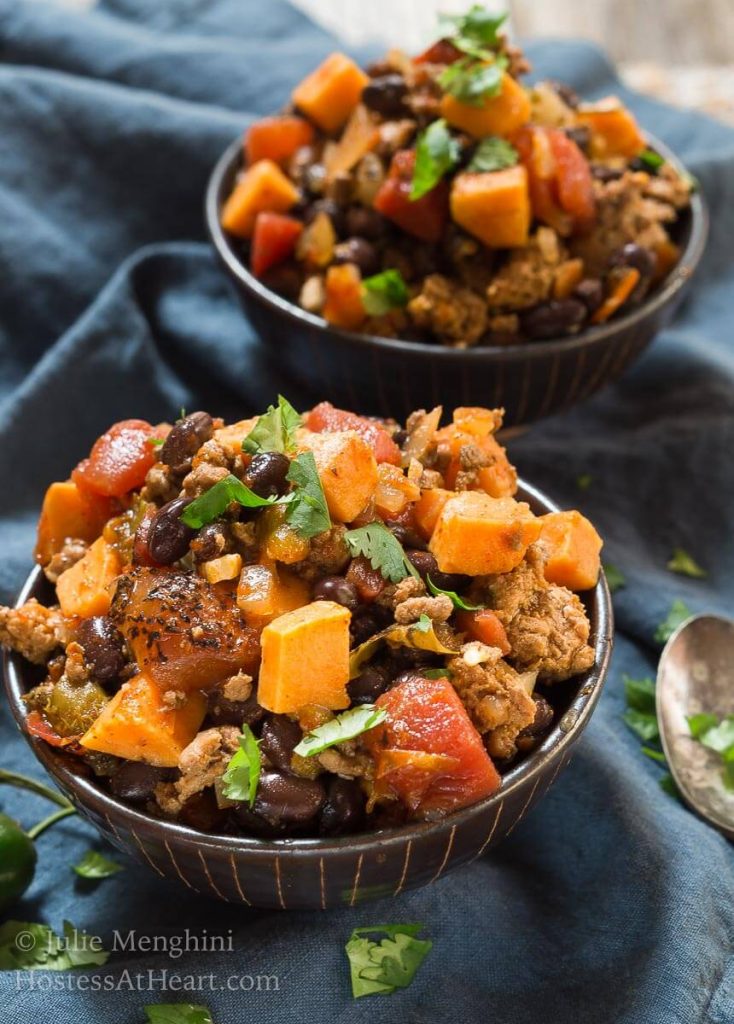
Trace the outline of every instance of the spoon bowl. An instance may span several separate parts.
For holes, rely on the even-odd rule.
[[[722,717],[734,713],[734,621],[715,615],[705,614],[689,618],[668,640],[659,662],[656,693],[657,713],[663,749],[675,782],[685,802],[697,813],[729,838],[734,840],[734,792],[727,790],[722,781],[721,758],[691,736],[687,720],[690,716],[704,712]]]

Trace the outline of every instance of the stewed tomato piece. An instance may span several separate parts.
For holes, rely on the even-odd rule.
[[[155,436],[155,429],[150,423],[137,419],[129,419],[114,424],[95,442],[88,458],[81,461],[72,474],[72,479],[79,487],[100,495],[112,497],[121,497],[133,490],[143,486],[147,472],[156,461],[156,448],[152,442]]]

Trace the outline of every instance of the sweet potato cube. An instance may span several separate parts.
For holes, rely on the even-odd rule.
[[[347,430],[324,433],[299,432],[300,444],[312,451],[332,519],[344,523],[352,522],[365,508],[375,492],[378,482],[378,471],[373,449],[356,431]]]
[[[493,498],[480,491],[464,491],[447,500],[439,518],[429,545],[442,572],[459,573],[473,576],[509,572],[522,561],[529,545],[538,539],[542,527],[541,520],[535,517],[526,503],[516,501],[511,497]]]
[[[299,110],[304,113],[320,128],[328,134],[334,134],[342,127],[361,98],[362,92],[369,79],[356,63],[342,53],[336,52],[330,55],[292,91],[292,101]]]
[[[98,615],[104,615],[109,611],[111,599],[110,586],[121,571],[122,565],[118,553],[101,536],[92,544],[79,561],[60,575],[57,582],[57,594],[62,613],[68,617],[78,616],[82,618]]]
[[[250,166],[263,159],[269,159],[279,164],[285,164],[300,147],[309,144],[313,139],[314,134],[313,127],[304,119],[290,115],[281,115],[261,119],[252,123],[245,134],[244,147],[247,162]]]
[[[461,173],[454,180],[450,196],[451,213],[454,221],[486,245],[493,248],[506,248],[521,247],[527,244],[531,219],[527,172],[524,166],[518,165],[504,170],[479,173]]]
[[[257,563],[243,567],[237,590],[237,603],[247,624],[260,630],[272,620],[309,602],[309,587],[305,581],[280,569],[273,563],[267,564]]]
[[[35,559],[44,566],[62,548],[66,538],[75,538],[90,542],[99,537],[106,522],[112,514],[113,509],[111,500],[79,489],[73,481],[53,482],[48,488],[45,495],[38,525]]]
[[[596,585],[601,567],[600,554],[603,542],[591,522],[576,510],[548,514],[540,518],[542,526],[540,542],[546,552],[545,577],[549,582],[564,586],[573,591],[580,591],[592,588]]]
[[[196,735],[206,714],[206,698],[199,692],[190,693],[183,704],[173,708],[164,703],[162,690],[144,674],[139,674],[123,685],[102,711],[80,742],[83,747],[133,761],[140,761],[159,767],[176,767],[181,753]]]
[[[361,274],[355,264],[346,263],[329,267],[326,274],[325,285],[326,298],[322,312],[323,317],[334,326],[348,330],[357,330],[366,319],[366,311],[363,304]]]
[[[435,488],[422,491],[420,499],[415,504],[413,512],[416,528],[425,540],[430,540],[439,517],[446,503],[454,495],[453,491],[440,488]]]
[[[306,705],[315,704],[333,710],[346,708],[350,703],[346,688],[349,677],[350,612],[342,606],[330,601],[316,601],[277,617],[265,627],[261,635],[262,657],[258,688],[258,702],[273,713],[294,713]]]
[[[280,213],[286,213],[299,199],[298,190],[276,163],[268,159],[263,159],[252,165],[236,183],[232,192],[224,204],[221,213],[221,223],[223,228],[233,234],[243,238],[250,238],[253,233],[256,219],[259,212],[270,211]]]
[[[615,97],[610,97],[591,106],[581,107],[578,112],[579,120],[591,129],[591,153],[594,158],[601,159],[612,157],[632,158],[640,153],[647,145],[633,114]]]
[[[474,106],[464,103],[447,93],[443,96],[440,109],[442,117],[452,126],[466,132],[476,138],[482,138],[486,136],[505,136],[510,135],[530,120],[531,106],[528,92],[511,76],[505,73],[503,77],[501,90],[498,95],[486,98],[482,106]]]
[[[258,421],[258,417],[254,417],[229,424],[224,426],[214,431],[214,439],[225,448],[233,455],[241,455],[242,451],[242,442],[252,430]]]

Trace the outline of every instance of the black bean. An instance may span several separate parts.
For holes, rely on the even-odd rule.
[[[591,169],[592,175],[595,179],[605,183],[614,180],[621,178],[623,174],[623,169],[615,168],[602,164],[592,164]]]
[[[353,179],[351,173],[347,171],[344,171],[335,173],[330,179],[327,186],[327,196],[331,199],[340,207],[345,207],[351,202],[353,193]]]
[[[350,633],[353,644],[361,644],[386,626],[389,620],[389,614],[382,608],[374,607],[362,608],[352,615],[350,626]]]
[[[223,683],[207,692],[207,712],[209,717],[214,725],[231,725],[240,726],[244,724],[253,725],[263,717],[265,711],[257,702],[256,694],[254,693],[244,700],[231,700],[225,697],[222,688]]]
[[[376,210],[363,206],[354,205],[349,207],[345,215],[340,211],[345,220],[346,231],[351,235],[365,238],[374,241],[383,237],[388,229],[387,220]]]
[[[361,704],[372,703],[390,686],[390,677],[387,670],[379,666],[368,666],[365,670],[349,681],[347,689],[351,704]]]
[[[359,607],[360,603],[357,587],[352,583],[342,576],[328,576],[319,581],[314,588],[313,595],[315,600],[325,600],[332,601],[354,611]]]
[[[651,277],[656,269],[656,260],[650,250],[634,242],[628,242],[613,254],[610,260],[610,267],[629,267],[638,270],[642,278]]]
[[[564,299],[562,300],[553,300],[538,306],[521,315],[521,328],[524,334],[531,339],[548,339],[565,335],[572,333],[580,328],[587,316],[586,306],[581,302],[575,299]]]
[[[262,277],[263,285],[292,301],[297,300],[302,284],[303,276],[298,266],[291,262],[282,264],[267,271]]]
[[[395,686],[407,683],[411,683],[424,678],[419,671],[403,670],[397,674],[392,681],[392,685]]]
[[[327,179],[326,170],[323,164],[319,163],[313,163],[305,169],[303,177],[303,183],[306,189],[313,195],[321,195],[325,188]]]
[[[535,705],[535,717],[532,723],[523,729],[520,735],[525,736],[538,736],[548,731],[552,724],[554,716],[554,712],[552,707],[544,697],[537,695],[533,698]]]
[[[385,119],[400,117],[406,113],[405,101],[408,91],[408,86],[402,75],[393,73],[373,78],[364,88],[362,92],[362,101],[367,108],[381,114]]]
[[[182,522],[180,517],[190,499],[176,498],[162,506],[153,517],[148,535],[148,549],[151,559],[159,565],[169,565],[183,557],[188,551],[190,542],[195,534],[194,530]]]
[[[227,812],[219,807],[212,789],[208,789],[192,795],[184,804],[179,812],[178,819],[184,824],[203,832],[216,831],[226,818]]]
[[[326,800],[321,810],[319,829],[321,835],[335,836],[357,832],[363,827],[365,818],[365,797],[358,782],[337,777],[331,777],[328,783]]]
[[[469,583],[468,577],[458,574],[450,574],[441,572],[438,568],[438,564],[434,555],[427,551],[409,549],[406,553],[407,557],[414,566],[424,581],[429,575],[435,586],[445,590],[457,591]]]
[[[274,767],[286,773],[291,773],[291,763],[294,750],[303,737],[303,733],[297,722],[285,715],[269,715],[262,727],[260,748]]]
[[[355,264],[364,276],[372,276],[380,270],[380,261],[378,252],[372,243],[363,238],[353,237],[336,245],[334,251],[334,262],[338,264],[351,263]]]
[[[221,520],[216,520],[203,526],[192,540],[190,546],[192,553],[197,564],[212,560],[228,553],[230,546],[230,537],[227,524]]]
[[[589,128],[585,125],[578,125],[565,129],[565,134],[585,153],[587,152],[590,142],[591,133]]]
[[[279,496],[285,493],[288,487],[288,483],[286,478],[290,468],[290,460],[285,454],[278,452],[264,452],[254,455],[244,476],[244,483],[259,496],[264,498]]]
[[[266,771],[261,774],[254,806],[254,811],[274,823],[302,823],[310,820],[318,814],[324,802],[326,794],[321,781],[287,775],[274,771]]]
[[[95,680],[101,683],[108,683],[116,680],[127,664],[124,641],[121,634],[107,616],[95,616],[81,621],[77,631],[77,639],[84,650],[84,658]]]
[[[564,83],[553,80],[547,83],[566,104],[573,109],[579,108],[580,103],[580,98],[572,87]]]
[[[404,647],[397,647],[389,651],[386,661],[385,666],[393,681],[404,671],[416,671],[422,668],[435,667],[437,659],[436,654],[423,650]]]
[[[329,217],[336,233],[339,237],[343,237],[346,231],[346,220],[345,211],[330,198],[323,198],[311,203],[306,209],[304,216],[304,222],[308,225],[314,220],[318,213],[323,212]]]
[[[593,314],[601,305],[604,298],[604,290],[601,280],[594,278],[584,278],[576,287],[573,292],[573,297],[582,302],[586,307],[589,315]]]
[[[197,411],[184,417],[173,426],[160,450],[160,461],[171,467],[177,474],[187,473],[191,466],[191,460],[201,446],[213,436],[213,424],[211,416],[207,412]]]
[[[162,769],[139,762],[129,761],[122,761],[110,778],[110,788],[113,795],[118,798],[133,803],[143,803],[152,798],[155,787],[169,777],[171,773],[169,769]]]

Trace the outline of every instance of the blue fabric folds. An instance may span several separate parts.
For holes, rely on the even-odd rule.
[[[623,380],[569,415],[535,426],[510,446],[521,472],[565,506],[579,506],[597,523],[607,542],[607,558],[625,572],[628,586],[614,595],[619,634],[607,690],[573,762],[541,805],[497,851],[429,888],[388,903],[325,915],[259,913],[206,901],[134,865],[92,890],[74,879],[70,866],[99,841],[89,826],[72,818],[40,840],[38,878],[13,917],[60,926],[65,917],[113,942],[115,933],[232,935],[234,951],[168,956],[120,949],[100,972],[116,990],[86,991],[0,974],[0,1021],[143,1021],[143,1003],[189,1000],[208,1003],[217,1022],[386,1021],[596,1024],[729,1024],[734,1018],[734,863],[731,846],[658,787],[659,767],[645,759],[623,723],[622,674],[651,675],[659,652],[651,636],[676,596],[697,611],[732,606],[734,566],[731,519],[734,490],[734,260],[734,131],[703,117],[625,94],[642,121],[681,155],[700,181],[713,217],[710,244],[690,298],[676,320]],[[279,107],[294,80],[316,64],[334,42],[281,0],[108,0],[86,14],[29,0],[0,0],[0,585],[3,600],[11,598],[29,568],[34,526],[43,489],[87,453],[92,439],[117,418],[169,419],[182,404],[240,417],[259,410],[280,386],[296,404],[315,400],[265,360],[203,238],[202,198],[207,175],[223,147],[255,116]],[[424,922],[435,946],[411,988],[394,996],[352,1001],[343,946],[354,926],[383,920]],[[567,79],[588,96],[623,91],[605,57],[589,46],[568,42],[529,46],[537,74]],[[136,990],[134,974],[149,970],[214,977],[218,991],[172,992]],[[4,707],[0,713],[2,765],[40,774]],[[672,575],[664,568],[674,546],[686,547],[710,572],[705,582]],[[28,824],[42,816],[41,801],[2,789],[2,807]],[[238,987],[228,977],[277,975],[278,986]],[[582,472],[594,476],[588,491],[575,486]]]

